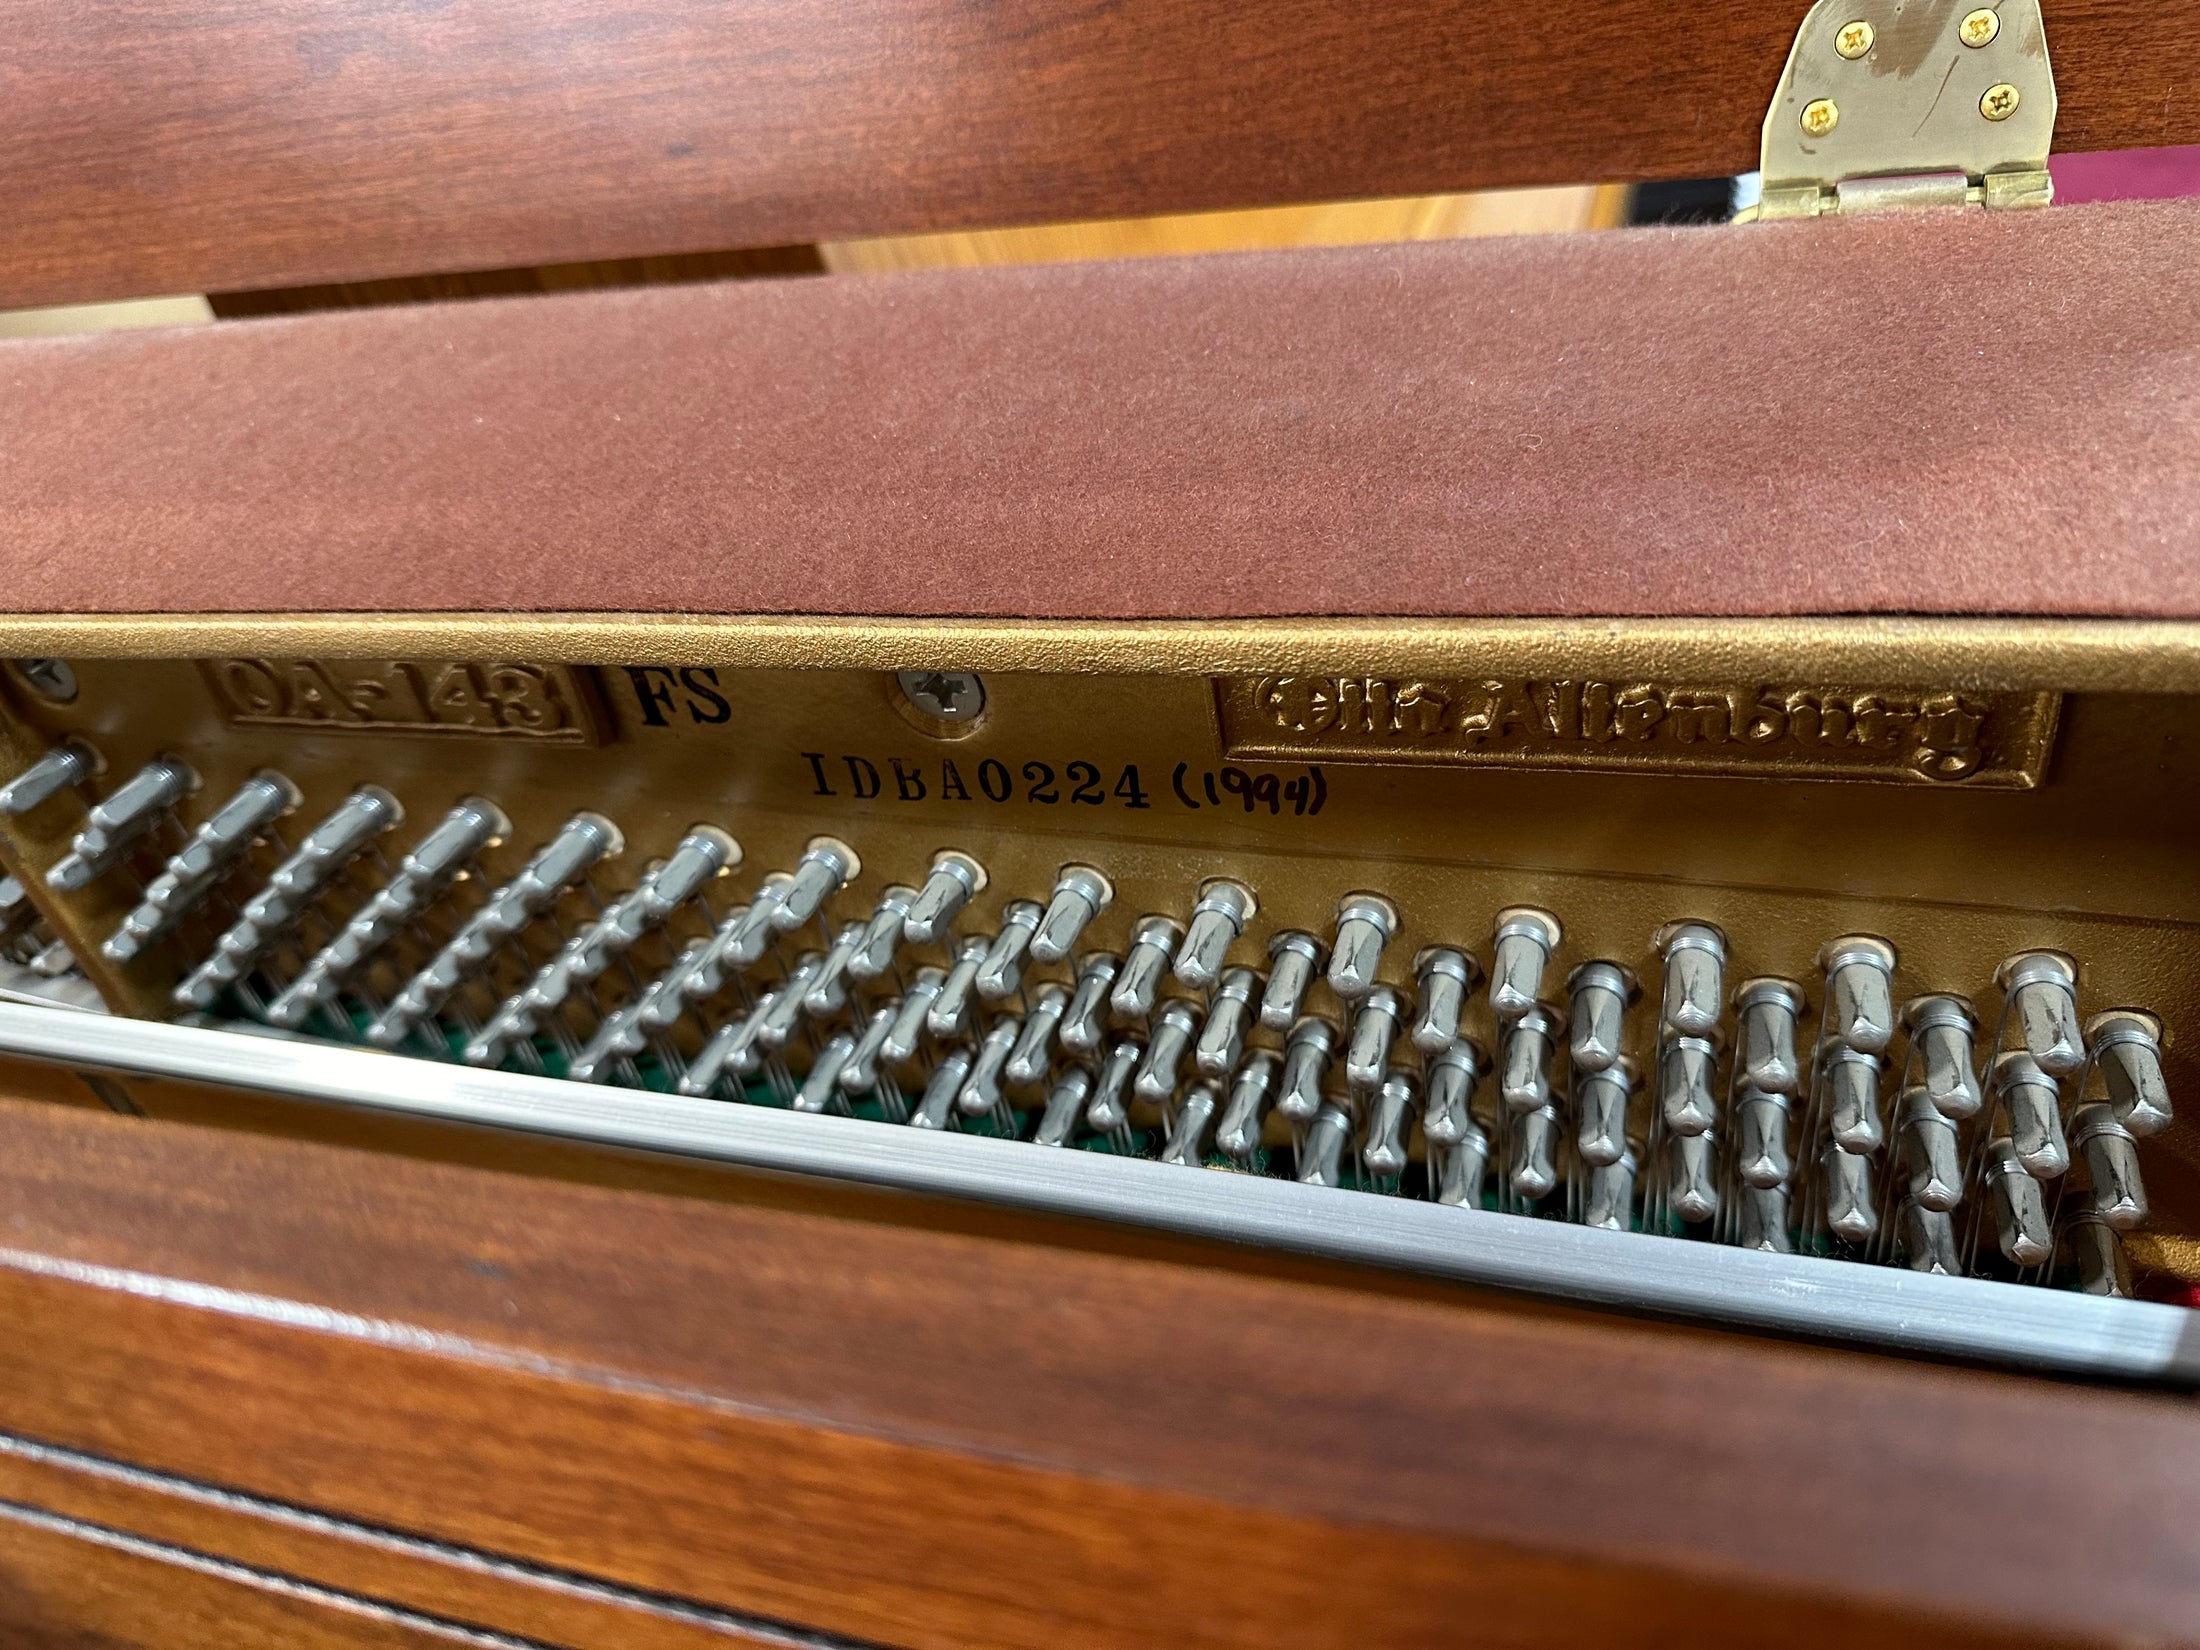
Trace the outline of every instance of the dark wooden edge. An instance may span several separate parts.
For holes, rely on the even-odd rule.
[[[863,235],[1532,184],[1730,175],[1754,165],[1760,123],[1805,0],[1611,0],[1589,7],[1502,0],[1469,8],[1433,0],[1128,0],[1100,7],[1040,0],[504,0],[394,7],[377,0],[31,0],[9,14],[8,97],[0,112],[0,308],[184,291],[229,291],[795,243]],[[2060,149],[2102,149],[2200,141],[2200,101],[2188,95],[2195,5],[2134,0],[2048,0],[2047,29],[2061,95]]]
[[[80,1526],[95,1540],[105,1531],[185,1555],[212,1556],[283,1585],[343,1593],[419,1617],[559,1644],[602,1644],[645,1650],[724,1650],[731,1645],[801,1650],[817,1639],[688,1603],[660,1599],[445,1543],[427,1542],[272,1500],[224,1490],[0,1433],[0,1503]]]
[[[2200,1589],[2188,1537],[2200,1513],[2200,1412],[2186,1403],[1630,1324],[1517,1313],[1482,1298],[1418,1299],[967,1235],[551,1182],[36,1104],[1,1104],[0,1426],[22,1437],[617,1586],[864,1639],[907,1644],[1425,1644],[1459,1636],[1462,1622],[1517,1643],[1655,1643],[1690,1637],[1851,1643],[2200,1637]]]
[[[540,1641],[484,1633],[464,1623],[437,1619],[343,1590],[314,1586],[205,1554],[150,1541],[123,1531],[0,1500],[0,1629],[15,1650],[430,1650],[466,1645],[481,1650],[554,1650]]]

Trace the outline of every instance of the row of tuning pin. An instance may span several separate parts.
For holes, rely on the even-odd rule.
[[[1644,1223],[1717,1224],[1727,1241],[1786,1247],[1794,1111],[1803,1107],[1802,1143],[1824,1140],[1800,1225],[1945,1271],[1971,1268],[1979,1237],[1954,1231],[1964,1187],[1986,1188],[2002,1254],[2027,1267],[2053,1254],[2055,1217],[2042,1191],[2081,1153],[2089,1203],[2065,1222],[2114,1234],[2145,1216],[2134,1141],[2167,1123],[2158,1022],[2125,1009],[2078,1023],[2075,968],[2056,952],[2021,953],[2001,969],[2004,1007],[1991,1055],[1974,1071],[1975,1018],[1965,999],[1933,995],[1895,1012],[1895,950],[1876,936],[1850,936],[1827,947],[1820,1031],[1807,1062],[1796,1054],[1805,993],[1792,980],[1746,980],[1734,994],[1738,1046],[1723,1105],[1716,1086],[1727,945],[1714,924],[1679,922],[1662,931],[1657,1101],[1640,1151],[1627,1132],[1636,1083],[1622,1046],[1636,979],[1624,964],[1598,960],[1573,970],[1564,1009],[1543,1000],[1544,975],[1562,934],[1552,914],[1524,906],[1498,916],[1488,999],[1498,1031],[1498,1107],[1478,1121],[1473,1100],[1491,1062],[1460,1028],[1482,970],[1465,948],[1431,947],[1414,957],[1412,998],[1377,979],[1399,913],[1378,893],[1347,894],[1328,941],[1295,929],[1271,938],[1267,975],[1225,962],[1259,907],[1250,887],[1222,878],[1203,884],[1187,918],[1142,917],[1123,956],[1085,955],[1070,982],[1025,989],[1026,966],[1063,964],[1114,891],[1098,868],[1066,866],[1047,901],[1009,900],[992,935],[952,936],[952,924],[988,881],[973,855],[941,852],[920,885],[889,887],[872,910],[789,964],[686,1063],[668,1033],[770,954],[774,939],[809,927],[861,868],[853,848],[825,837],[645,982],[628,955],[741,858],[729,834],[699,825],[478,1022],[467,1021],[462,1058],[494,1066],[554,1027],[577,1079],[633,1080],[635,1055],[654,1047],[687,1093],[718,1093],[791,1048],[811,1056],[791,1098],[819,1110],[871,1091],[900,1107],[893,1071],[921,1067],[919,1125],[987,1115],[1012,1128],[1007,1089],[1043,1093],[1033,1138],[1063,1145],[1082,1128],[1121,1141],[1136,1103],[1161,1113],[1164,1158],[1253,1162],[1278,1118],[1302,1178],[1337,1184],[1354,1145],[1362,1183],[1395,1188],[1417,1123],[1431,1196],[1476,1202],[1494,1150],[1512,1206],[1535,1207],[1565,1179],[1572,1216],[1602,1226],[1631,1224],[1639,1163],[1656,1165]],[[479,904],[365,1026],[368,1042],[402,1049],[622,843],[608,819],[582,812]],[[297,1029],[336,1000],[510,831],[495,804],[469,797],[453,808],[260,1010],[268,1021]],[[178,1006],[204,1011],[249,977],[356,860],[404,817],[393,796],[365,784],[316,825],[239,908],[176,991]],[[264,772],[248,780],[191,834],[102,946],[118,962],[176,931],[299,803],[289,780]],[[158,757],[95,807],[50,881],[73,890],[120,864],[198,785],[185,763]],[[1872,1195],[1885,1052],[1901,1028],[1912,1046],[1895,1120],[1907,1191],[1897,1210]],[[0,791],[0,812],[22,812],[90,777],[98,758],[72,741]],[[832,1024],[912,943],[951,951],[845,1027]],[[564,1009],[617,964],[629,989],[584,1042],[564,1029]],[[2059,1121],[2062,1079],[2098,1068],[2108,1096]],[[1317,978],[1345,1005],[1342,1026],[1301,1012]],[[1561,1037],[1572,1079],[1561,1096],[1550,1076]],[[1990,1099],[1990,1126],[1959,1133]],[[1248,1047],[1259,1031],[1281,1038],[1281,1049]],[[1168,979],[1200,998],[1163,997]]]
[[[2080,1024],[2075,964],[2058,952],[2020,952],[1997,971],[2004,1007],[1991,1047],[1978,1056],[1979,1020],[1966,997],[1923,995],[1895,1011],[1896,950],[1879,936],[1846,936],[1825,947],[1821,1021],[1807,1063],[1797,1055],[1806,994],[1791,979],[1748,979],[1734,993],[1739,1044],[1724,1086],[1716,1078],[1721,1052],[1704,1010],[1724,959],[1724,937],[1708,924],[1688,923],[1661,934],[1667,964],[1648,1152],[1662,1170],[1645,1207],[1648,1224],[1691,1223],[1744,1246],[1786,1250],[1791,1226],[1846,1253],[1959,1275],[1977,1271],[1988,1208],[1999,1253],[2021,1274],[2043,1275],[2062,1229],[2085,1289],[2120,1293],[2126,1277],[2117,1234],[2137,1228],[2147,1213],[2135,1142],[2170,1122],[2159,1020],[2139,1010],[2113,1009]],[[1574,1074],[1584,1120],[1580,1149],[1585,1163],[1615,1160],[1606,1120],[1622,1114],[1628,1078],[1583,1072],[1602,1058],[1576,1041]],[[1592,965],[1575,976],[1577,1011],[1587,990],[1591,1015],[1608,1016],[1634,989],[1617,965]],[[2051,1206],[2042,1188],[2070,1168],[2074,1146],[2087,1169],[2080,1207]],[[1890,1070],[1898,1077],[1893,1097],[1895,1174],[1873,1189],[1888,1133],[1883,1083]],[[2066,1139],[2060,1116],[2063,1079],[2083,1098],[2096,1071],[2100,1098],[2083,1100]],[[1800,1186],[1800,1214],[1789,1208],[1798,1157],[1819,1171]],[[1612,1201],[1592,1188],[1590,1202],[1602,1211]],[[1968,1194],[1970,1222],[1956,1221]]]

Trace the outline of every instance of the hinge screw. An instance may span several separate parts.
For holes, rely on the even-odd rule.
[[[1847,23],[1836,35],[1836,50],[1842,58],[1854,61],[1869,52],[1875,42],[1876,32],[1870,21],[1860,19]]]
[[[1998,13],[1992,9],[1981,8],[1972,11],[1963,18],[1959,26],[1960,38],[1967,47],[1983,48],[1997,37],[1999,27]]]
[[[2017,87],[2008,83],[1998,83],[1988,89],[1981,99],[1980,110],[1985,119],[1995,122],[2006,120],[2017,111],[2021,100],[2021,95]]]
[[[1823,137],[1834,129],[1839,119],[1839,112],[1834,100],[1820,98],[1807,104],[1801,114],[1801,125],[1804,132],[1811,137]],[[1996,88],[1995,90],[2009,90],[2014,97],[2014,88]],[[1988,116],[1997,119],[2002,116]]]

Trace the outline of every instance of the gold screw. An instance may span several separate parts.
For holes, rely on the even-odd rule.
[[[1999,14],[1992,9],[1981,8],[1972,11],[1963,18],[1959,26],[1960,37],[1965,45],[1974,48],[1984,47],[1996,38],[1999,28]]]
[[[1874,26],[1867,20],[1856,20],[1845,25],[1838,33],[1836,39],[1836,50],[1843,59],[1853,60],[1860,58],[1870,51],[1876,37]]]
[[[1807,104],[1801,113],[1801,125],[1804,132],[1811,137],[1823,137],[1834,129],[1839,119],[1839,111],[1833,100],[1820,98]],[[1988,116],[1997,119],[2002,116]]]
[[[2017,111],[2022,97],[2017,87],[2008,83],[1998,83],[1988,89],[1981,99],[1980,110],[1985,119],[1995,122],[2006,120]]]

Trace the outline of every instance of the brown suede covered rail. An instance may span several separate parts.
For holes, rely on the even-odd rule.
[[[13,612],[578,610],[1021,617],[1732,615],[1877,612],[2200,617],[2200,201],[1874,219],[576,295],[337,313],[172,332],[0,344],[0,601]]]

